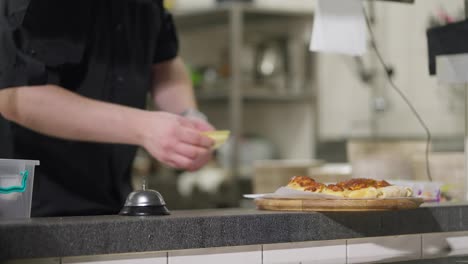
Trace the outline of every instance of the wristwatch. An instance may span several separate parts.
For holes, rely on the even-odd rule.
[[[190,108],[185,110],[180,114],[183,116],[189,118],[197,118],[202,120],[207,121],[208,119],[205,114],[204,114],[196,109],[192,108]]]

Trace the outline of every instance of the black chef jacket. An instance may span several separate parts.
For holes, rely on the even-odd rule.
[[[0,88],[54,84],[86,97],[133,107],[144,108],[152,77],[151,65],[177,57],[178,44],[172,18],[163,7],[161,0],[0,0]],[[41,165],[37,168],[34,181],[32,215],[39,216],[114,214],[118,212],[131,189],[130,180],[130,169],[136,150],[136,146],[78,142],[45,136],[13,123],[8,123],[0,117],[0,155],[7,158],[40,160]],[[41,89],[36,86],[28,89]]]

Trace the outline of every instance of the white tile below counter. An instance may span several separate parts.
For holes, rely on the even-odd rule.
[[[276,244],[263,245],[263,264],[316,264],[314,263],[329,264],[346,263],[346,240],[335,240],[333,241],[327,241],[305,242],[296,243]]]
[[[444,257],[468,255],[468,231],[462,232],[436,233],[396,236],[374,237],[344,240],[318,241],[257,245],[214,248],[180,250],[172,251],[87,256],[21,260],[1,262],[7,264],[131,264],[135,263],[142,264],[279,264],[330,264],[383,263]]]
[[[170,251],[168,257],[168,264],[242,264],[262,264],[262,245],[256,245],[254,246],[226,247],[222,248],[216,248],[196,249],[190,250]]]
[[[60,258],[46,258],[42,259],[32,259],[14,260],[4,262],[0,262],[0,263],[5,264],[61,264],[61,262]]]
[[[351,264],[358,263],[380,263],[410,260],[420,259],[422,255],[421,235],[405,235],[401,236],[395,236],[381,237],[357,239],[348,240],[347,249],[347,263]]]
[[[423,258],[431,258],[451,256],[461,256],[468,255],[468,232],[453,232],[449,233],[441,233],[423,234],[422,238]]]
[[[152,253],[135,253],[125,254],[103,255],[96,256],[76,257],[66,257],[62,258],[61,264],[136,264],[167,264],[167,252],[156,252]]]

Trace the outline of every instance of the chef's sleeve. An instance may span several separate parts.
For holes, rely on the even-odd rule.
[[[174,58],[178,55],[179,45],[176,28],[173,19],[172,15],[162,6],[162,1],[157,1],[158,8],[159,8],[162,19],[161,18],[162,24],[161,22],[160,31],[156,42],[155,53],[153,60],[154,64],[162,62],[167,61]]]
[[[55,68],[48,66],[34,48],[34,44],[38,41],[31,41],[23,29],[23,25],[29,4],[29,0],[4,0],[0,2],[0,89],[15,87],[40,85],[49,84],[58,84],[58,75]]]

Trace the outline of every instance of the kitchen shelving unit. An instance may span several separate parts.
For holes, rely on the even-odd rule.
[[[233,146],[231,150],[231,155],[230,169],[232,174],[233,198],[240,197],[237,182],[239,174],[239,166],[240,140],[244,130],[243,126],[244,108],[244,103],[258,103],[309,104],[316,115],[316,92],[312,87],[312,82],[305,82],[302,92],[283,94],[252,92],[242,88],[245,84],[242,79],[243,75],[241,63],[242,57],[242,48],[244,44],[247,26],[258,23],[269,23],[274,20],[279,29],[283,31],[299,45],[304,44],[305,33],[304,28],[288,27],[288,21],[300,21],[304,24],[312,25],[313,10],[301,8],[281,8],[260,6],[250,3],[231,2],[218,4],[214,7],[194,10],[174,10],[173,12],[180,36],[193,30],[199,30],[205,28],[224,26],[228,35],[229,47],[229,57],[230,77],[228,83],[229,89],[213,92],[197,92],[196,96],[201,103],[205,104],[228,103],[229,127],[232,133]],[[291,63],[289,73],[301,72],[300,65]],[[317,118],[311,121],[312,131],[317,129],[316,122]],[[303,81],[307,80],[311,72],[304,72]],[[315,133],[313,133],[311,141],[315,143]],[[277,23],[278,18],[285,23]],[[315,149],[311,149],[310,153],[314,153]],[[312,144],[311,148],[315,148],[315,144]]]

